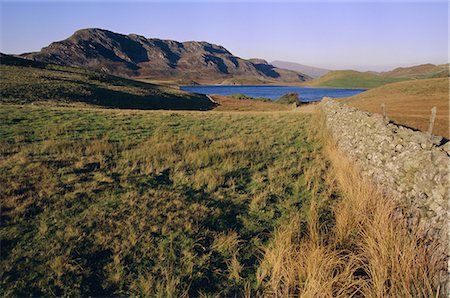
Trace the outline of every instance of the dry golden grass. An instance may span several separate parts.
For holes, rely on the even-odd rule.
[[[393,77],[408,77],[411,79],[415,78],[420,79],[430,78],[447,77],[449,76],[449,63],[445,64],[438,65],[430,64],[423,64],[410,67],[399,67],[390,71],[382,73],[384,76]]]
[[[268,111],[288,111],[293,108],[288,105],[280,104],[273,102],[265,102],[254,100],[244,100],[234,99],[226,96],[214,95],[213,97],[216,102],[220,105],[213,110],[218,111],[263,111],[267,112]]]
[[[264,248],[264,254],[257,272],[257,282],[261,295],[276,297],[432,297],[444,296],[439,291],[439,285],[434,283],[432,278],[435,274],[429,251],[420,242],[419,237],[406,226],[406,220],[399,212],[392,200],[382,194],[369,179],[363,177],[355,167],[332,143],[327,143],[326,152],[333,169],[326,179],[329,187],[340,193],[342,200],[332,203],[335,222],[331,229],[323,229],[319,220],[324,201],[318,196],[312,198],[307,218],[294,217],[276,230],[271,243]],[[318,120],[319,134],[324,132],[323,120]],[[310,185],[311,189],[315,189],[316,185]],[[302,231],[301,227],[306,225],[306,229]]]
[[[335,217],[336,223],[334,241],[337,247],[347,246],[350,244],[355,246],[354,260],[361,263],[360,270],[367,274],[366,278],[356,282],[361,285],[361,293],[366,297],[435,297],[438,290],[438,285],[433,285],[432,278],[435,273],[428,257],[431,251],[427,251],[425,246],[421,245],[419,236],[412,231],[414,227],[409,228],[406,223],[406,219],[399,211],[393,200],[383,195],[367,177],[363,177],[360,173],[336,148],[328,147],[328,155],[332,163],[339,188],[342,193],[343,198],[335,207]]]
[[[438,78],[437,79],[417,80],[394,83],[370,90],[352,97],[341,99],[344,102],[361,110],[376,113],[381,113],[381,104],[385,104],[387,116],[400,124],[415,128],[423,131],[427,131],[432,107],[437,106],[437,112],[433,134],[450,138],[449,129],[449,78]]]

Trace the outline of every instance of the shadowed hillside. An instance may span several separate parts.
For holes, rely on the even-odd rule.
[[[112,108],[143,109],[169,109],[206,110],[215,106],[205,95],[194,94],[168,87],[145,83],[101,73],[76,68],[66,67],[28,60],[1,54],[0,59],[0,69],[1,75],[0,86],[2,103],[13,103],[18,104],[45,101],[50,101],[54,103],[83,103]]]

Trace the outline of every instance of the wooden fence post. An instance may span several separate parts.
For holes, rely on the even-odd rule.
[[[434,106],[431,110],[431,115],[430,119],[429,126],[427,134],[430,136],[431,136],[433,129],[435,121],[436,113],[437,108],[435,107]]]
[[[383,102],[381,105],[381,109],[383,118],[387,117],[386,116],[385,105]]]

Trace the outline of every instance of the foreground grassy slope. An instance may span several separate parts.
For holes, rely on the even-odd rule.
[[[327,146],[323,120],[309,114],[279,111],[259,113],[137,111],[35,106],[0,105],[0,175],[2,211],[0,225],[1,256],[0,291],[2,296],[144,296],[152,297],[207,296],[283,297],[301,295],[308,297],[404,297],[433,296],[436,288],[429,280],[428,257],[395,211],[396,207],[381,199],[368,182],[353,174],[351,165],[335,165],[345,159]]]
[[[2,105],[0,111],[0,176],[2,208],[1,221],[1,296],[57,295],[82,296],[138,295],[142,296],[195,295],[202,293],[220,293],[224,296],[238,295],[255,279],[260,249],[270,237],[275,226],[288,219],[293,212],[302,214],[313,193],[305,187],[313,182],[327,190],[321,177],[308,177],[308,168],[326,169],[320,154],[321,143],[308,134],[309,118],[292,113],[185,113],[101,110]]]
[[[437,112],[436,121],[433,133],[439,135],[449,138],[449,82],[448,78],[438,78],[436,79],[420,80],[408,81],[390,84],[347,98],[341,100],[362,110],[377,113],[381,113],[381,104],[385,104],[387,116],[398,123],[418,129],[423,131],[427,131],[432,107],[437,106]]]
[[[81,69],[59,66],[31,61],[1,54],[0,59],[0,69],[1,77],[0,84],[1,96],[0,101],[4,103],[29,103],[43,101],[50,101],[54,103],[83,103],[105,107],[137,109],[176,109],[199,110],[211,109],[214,105],[203,95],[193,94],[165,86],[160,86]]]
[[[352,70],[340,70],[336,71],[332,71],[318,78],[308,82],[304,84],[312,87],[324,87],[347,88],[372,88],[380,86],[386,84],[400,81],[405,80],[408,78],[403,78],[383,76],[377,74],[366,72],[360,72]]]

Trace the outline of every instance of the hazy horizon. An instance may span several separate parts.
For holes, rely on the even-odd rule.
[[[9,54],[37,51],[55,41],[66,39],[77,30],[84,28],[100,28],[124,34],[134,33],[150,38],[170,39],[180,41],[195,40],[209,42],[222,45],[235,55],[244,58],[261,58],[270,61],[278,60],[331,69],[348,69],[382,71],[398,67],[429,63],[438,64],[448,63],[448,2],[442,2],[342,2],[323,2],[319,3],[303,2],[270,3],[204,2],[135,2],[129,3],[113,2],[15,2],[1,1],[1,28],[0,51]]]

